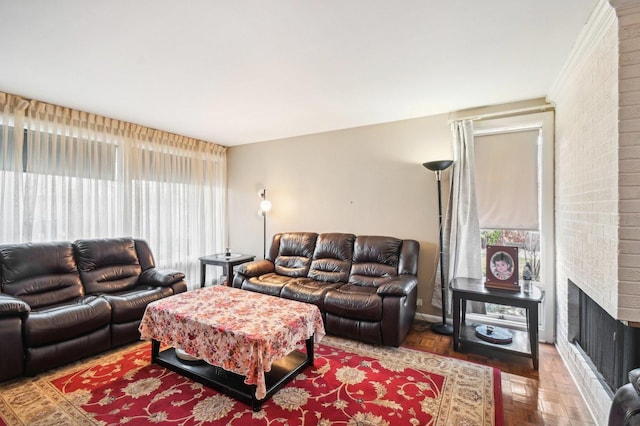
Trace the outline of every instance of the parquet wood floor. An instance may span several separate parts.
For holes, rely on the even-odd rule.
[[[439,335],[431,331],[427,322],[415,322],[403,346],[416,348],[456,358],[493,366],[502,370],[501,379],[504,408],[504,422],[506,426],[555,425],[587,426],[595,424],[588,411],[587,407],[555,347],[550,344],[540,344],[539,371],[533,370],[530,359],[496,352],[474,353],[453,352],[452,337]]]

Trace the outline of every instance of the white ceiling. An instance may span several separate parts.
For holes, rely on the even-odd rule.
[[[229,146],[423,116],[481,106],[546,96],[598,0],[187,0],[0,0],[0,90]]]

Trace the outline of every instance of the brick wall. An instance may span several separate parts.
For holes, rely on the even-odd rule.
[[[613,10],[609,7],[601,11],[599,27],[591,33],[588,41],[589,49],[582,54],[563,75],[565,81],[557,87],[552,100],[556,104],[555,175],[556,207],[556,253],[559,297],[567,291],[563,290],[569,278],[599,304],[614,316],[617,308],[618,222],[618,95],[617,24]]]
[[[640,146],[640,5],[636,2],[611,1],[616,8],[619,19],[619,120],[618,128],[619,134],[619,174],[618,179],[619,191],[619,224],[618,315],[618,319],[640,322]]]
[[[640,9],[637,0],[601,0],[597,6],[560,77],[549,95],[549,99],[556,105],[556,148],[555,155],[556,225],[557,347],[583,394],[598,425],[606,424],[611,399],[570,340],[569,324],[576,316],[568,310],[572,296],[567,282],[571,280],[616,319],[640,322]]]

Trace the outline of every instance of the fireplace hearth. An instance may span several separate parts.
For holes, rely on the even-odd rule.
[[[621,386],[628,382],[627,375],[629,371],[640,366],[640,328],[632,327],[614,318],[584,292],[569,280],[569,287],[577,290],[577,313],[574,317],[578,323],[574,335],[574,342],[583,354],[608,393],[612,395]]]

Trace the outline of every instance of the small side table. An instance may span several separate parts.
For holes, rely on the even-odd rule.
[[[539,345],[538,340],[538,306],[544,298],[544,292],[537,287],[532,285],[531,291],[526,294],[523,290],[517,291],[501,290],[485,287],[483,280],[464,278],[455,278],[451,285],[453,304],[453,345],[455,351],[459,351],[460,346],[481,346],[488,347],[496,351],[501,351],[532,358],[534,370],[538,370]],[[465,324],[466,304],[468,300],[525,308],[528,328],[526,332],[508,329],[513,335],[512,342],[507,344],[492,343],[479,338],[475,334],[475,326]]]
[[[217,254],[205,256],[199,258],[201,265],[201,281],[200,286],[202,289],[205,285],[206,265],[210,265],[221,266],[228,281],[229,285],[232,285],[233,279],[233,267],[254,260],[255,256],[251,255],[237,254],[232,253],[228,256],[224,254]]]

